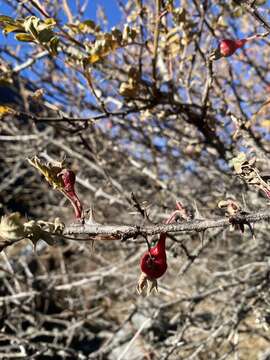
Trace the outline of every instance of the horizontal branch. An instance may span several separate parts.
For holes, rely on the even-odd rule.
[[[121,240],[131,238],[135,238],[140,235],[144,236],[149,235],[154,235],[162,233],[174,233],[196,231],[203,231],[207,229],[223,227],[229,227],[232,223],[237,224],[247,224],[266,220],[270,221],[270,209],[239,215],[232,218],[222,218],[212,219],[194,220],[186,221],[168,225],[164,224],[142,226],[124,225],[106,225],[88,222],[86,220],[85,224],[78,223],[74,223],[66,227],[64,231],[64,235],[86,234],[94,238],[98,236],[102,239],[113,240]]]

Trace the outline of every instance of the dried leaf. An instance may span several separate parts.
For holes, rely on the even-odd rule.
[[[54,56],[58,54],[58,46],[60,41],[58,37],[57,36],[53,36],[50,40],[49,45],[49,49],[52,56]]]
[[[0,105],[0,119],[7,115],[11,115],[14,114],[12,115],[16,114],[16,111],[10,107],[5,105]]]
[[[184,8],[178,7],[180,8],[174,8],[173,11],[174,22],[179,25],[180,23],[184,23],[188,20],[186,18],[187,14],[186,10]]]
[[[127,98],[134,98],[137,94],[137,88],[133,86],[135,85],[128,83],[122,83],[120,86],[119,91],[120,95],[121,95]]]
[[[31,34],[23,33],[19,33],[15,35],[15,37],[18,41],[27,42],[33,42],[34,40],[33,36]]]
[[[33,35],[34,39],[35,38],[38,36],[38,28],[37,30],[40,21],[41,20],[34,16],[30,16],[25,19],[24,24],[25,31]]]
[[[41,43],[45,43],[45,44],[51,41],[52,37],[54,36],[51,30],[49,29],[45,29],[39,32],[37,37],[39,42]]]
[[[50,18],[43,21],[35,16],[29,16],[24,19],[14,20],[12,18],[4,16],[0,16],[0,25],[3,29],[3,33],[7,34],[11,32],[17,32],[18,34],[14,36],[17,40],[25,42],[32,42],[34,41],[46,47],[52,56],[57,54],[57,47],[59,42],[59,38],[55,34],[53,31],[53,27],[55,26],[56,22],[54,19]]]
[[[7,246],[11,245],[13,243],[25,238],[25,233],[23,224],[21,220],[20,214],[17,212],[9,215],[5,215],[1,218],[0,225],[0,251]]]
[[[224,208],[228,206],[228,201],[223,200],[219,202],[218,205],[219,208]]]
[[[182,41],[181,37],[179,33],[179,27],[174,27],[166,36],[165,42],[164,44],[167,48],[172,56],[174,57],[180,54],[182,47]]]
[[[12,18],[8,16],[1,15],[0,18],[0,26],[1,28],[2,26],[4,35],[5,35],[11,32],[15,32],[20,31],[18,32],[24,31],[24,28],[21,21],[19,20],[15,20]]]
[[[87,60],[88,63],[93,64],[99,61],[104,57],[100,55],[96,53],[97,54],[93,54],[88,57]]]
[[[14,21],[11,17],[4,15],[0,15],[0,23],[10,22],[14,22]]]
[[[13,24],[9,24],[5,26],[3,30],[3,32],[5,35],[8,34],[12,32],[19,32],[23,30],[23,28],[19,25]]]
[[[55,244],[56,237],[62,234],[65,226],[57,217],[54,222],[50,222],[39,220],[38,221],[32,220],[22,223],[21,215],[17,212],[2,217],[0,223],[0,251],[6,247],[22,239],[27,238],[32,241],[35,247],[40,238],[41,239],[48,243],[47,244],[51,245]]]
[[[232,159],[231,163],[234,167],[235,171],[238,175],[240,177],[244,180],[250,185],[252,185],[263,191],[265,195],[269,198],[270,192],[270,187],[268,183],[264,181],[255,165],[256,161],[256,156],[254,156],[248,160],[245,153],[240,153],[236,158]]]
[[[140,89],[139,90],[139,85],[140,75],[138,69],[131,67],[128,74],[128,81],[126,82],[121,83],[119,90],[119,93],[123,96],[129,98],[134,98],[138,93]]]
[[[270,128],[270,120],[265,120],[261,121],[261,123],[262,127],[269,128]]]
[[[44,89],[40,88],[41,89],[37,89],[34,93],[29,96],[32,99],[38,102],[41,100],[44,95],[45,92]]]
[[[125,25],[123,32],[123,40],[126,44],[129,40],[134,41],[137,35],[137,33],[136,29],[132,28],[127,25]]]
[[[53,29],[56,24],[56,23],[55,19],[52,18],[48,18],[43,21],[44,22],[39,23],[38,28],[39,31],[41,31],[45,29]]]
[[[82,22],[76,22],[72,24],[68,24],[67,26],[76,34],[98,34],[96,33],[100,32],[100,28],[93,20],[89,19]]]
[[[41,161],[37,156],[36,156],[31,159],[27,159],[29,163],[37,169],[45,178],[54,189],[63,189],[63,184],[61,179],[58,175],[63,169],[63,161],[59,162],[48,163],[46,164]]]
[[[238,156],[232,159],[231,162],[237,174],[241,174],[242,172],[242,168],[243,164],[247,161],[246,154],[242,152],[238,154]]]
[[[25,232],[27,233],[27,237],[33,244],[34,248],[36,248],[37,242],[41,239],[45,240],[45,235],[42,231],[40,227],[37,223],[36,221],[32,220],[30,221],[29,221],[24,224]]]
[[[61,222],[60,222],[59,218],[56,218],[54,222],[48,222],[40,220],[37,221],[33,220],[29,221],[24,224],[24,228],[26,235],[27,238],[33,243],[34,247],[35,248],[39,240],[43,240],[44,241],[49,245],[54,245],[56,239],[55,235],[61,235],[64,229],[65,225]]]
[[[111,33],[98,33],[96,41],[91,44],[85,44],[85,47],[89,54],[89,56],[84,59],[84,64],[93,64],[97,62],[102,60],[109,55],[119,48],[124,46],[133,41],[137,35],[136,30],[129,27],[130,26],[125,26],[123,34],[119,29],[113,28]]]

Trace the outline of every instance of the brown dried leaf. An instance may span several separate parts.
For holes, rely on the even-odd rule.
[[[0,119],[7,115],[11,115],[14,114],[12,115],[16,114],[16,111],[10,107],[5,105],[0,105]]]
[[[56,218],[54,222],[49,222],[41,220],[36,221],[34,220],[29,221],[24,224],[25,233],[27,238],[32,241],[32,242],[35,248],[37,243],[40,240],[46,241],[45,242],[50,245],[54,245],[55,243],[55,235],[61,235],[64,229],[65,225],[61,222],[59,218]]]
[[[26,237],[25,234],[23,223],[22,223],[20,214],[18,212],[14,213],[9,214],[11,215],[6,215],[2,216],[0,223],[0,251],[2,251],[5,247]]]
[[[238,156],[232,159],[231,162],[237,174],[241,174],[242,173],[242,169],[243,165],[247,162],[246,154],[242,152],[238,154]]]
[[[47,164],[43,163],[42,160],[36,156],[31,159],[27,159],[29,163],[37,169],[45,178],[54,189],[57,189],[62,190],[64,187],[61,179],[62,178],[57,175],[63,170],[63,167],[64,161],[47,163]]]

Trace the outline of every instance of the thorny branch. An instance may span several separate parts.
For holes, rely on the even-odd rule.
[[[223,218],[219,219],[191,220],[186,222],[167,225],[136,226],[122,225],[105,225],[94,223],[76,224],[72,224],[66,227],[63,233],[67,235],[76,234],[86,234],[90,236],[106,235],[110,235],[112,239],[118,240],[131,238],[135,238],[140,235],[154,235],[162,233],[174,233],[196,231],[202,231],[213,228],[226,227],[230,226],[233,223],[245,224],[263,221],[270,221],[270,210],[265,210],[263,211],[258,211],[243,215],[238,215],[232,219],[233,218],[225,219]]]

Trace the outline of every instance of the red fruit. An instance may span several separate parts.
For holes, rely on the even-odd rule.
[[[153,247],[147,252],[142,256],[140,263],[141,271],[147,275],[150,279],[156,279],[160,277],[166,272],[167,268],[166,255],[165,247],[166,233],[165,235],[164,233],[160,235],[160,238],[156,246]]]
[[[161,233],[159,238],[158,243],[142,256],[140,263],[141,271],[146,274],[149,279],[156,279],[160,277],[165,273],[167,269],[166,252],[165,246],[166,238],[166,233]],[[182,205],[177,202],[176,206],[177,210],[172,213],[166,221],[165,224],[172,224],[175,220],[177,215],[181,216],[183,209]]]
[[[145,288],[147,291],[148,296],[154,288],[158,292],[157,279],[164,275],[167,269],[166,252],[165,245],[166,237],[166,233],[161,233],[157,244],[144,254],[141,259],[140,264],[141,269],[142,273],[137,284],[137,290],[139,294],[142,294]],[[180,202],[176,202],[176,209],[170,216],[165,223],[169,224],[173,223],[176,219],[178,217],[186,219],[186,213],[185,209]]]
[[[75,187],[76,177],[73,171],[72,171],[68,169],[63,169],[58,175],[59,177],[60,175],[63,183],[63,189],[62,191],[67,198],[68,198],[72,205],[74,209],[76,218],[82,218],[83,214],[83,208],[81,202],[78,197],[75,191]]]
[[[221,41],[219,45],[219,51],[221,56],[228,57],[235,53],[235,51],[239,48],[243,47],[244,45],[247,41],[246,39],[233,40],[229,39],[225,39]]]

